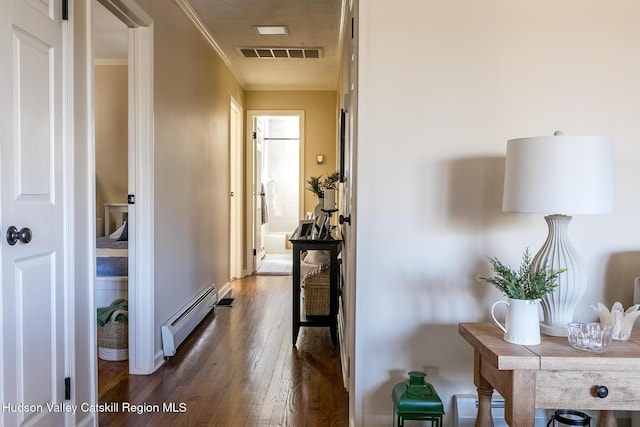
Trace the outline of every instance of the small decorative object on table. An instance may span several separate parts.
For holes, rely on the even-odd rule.
[[[314,220],[300,220],[298,229],[297,238],[303,239],[307,239],[311,238],[315,222]]]
[[[597,307],[591,306],[597,313],[602,324],[609,325],[612,327],[612,339],[617,340],[628,340],[630,337],[632,328],[636,320],[640,314],[639,308],[640,304],[637,304],[630,307],[625,311],[621,303],[617,302],[612,306],[611,311],[601,303],[597,303]]]
[[[516,344],[525,345],[535,345],[540,343],[540,332],[538,308],[540,299],[549,293],[554,291],[557,286],[557,278],[565,269],[553,271],[548,269],[546,264],[539,266],[533,266],[528,248],[524,252],[521,265],[517,271],[505,265],[495,257],[489,259],[496,276],[490,278],[477,276],[478,281],[490,283],[508,297],[508,301],[498,301],[491,307],[491,314],[495,324],[503,331],[505,341]],[[494,308],[501,303],[506,304],[508,308],[504,326],[497,321],[494,315]]]
[[[612,326],[601,323],[587,323],[573,322],[568,324],[568,338],[570,345],[574,348],[581,350],[598,353],[606,351],[610,346],[612,339]]]

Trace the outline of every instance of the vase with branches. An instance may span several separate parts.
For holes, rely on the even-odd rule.
[[[335,171],[323,179],[322,175],[316,176],[312,176],[307,180],[307,184],[306,189],[310,191],[316,195],[319,199],[324,197],[324,190],[337,190],[337,185],[340,179],[339,172]]]
[[[335,207],[335,193],[337,189],[337,185],[340,180],[340,176],[338,171],[335,171],[323,179],[322,175],[318,176],[311,176],[306,183],[306,189],[310,191],[318,197],[318,204],[314,210],[315,215],[318,216],[322,213],[322,210],[329,211],[333,211]]]

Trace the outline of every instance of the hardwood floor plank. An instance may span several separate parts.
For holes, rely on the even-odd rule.
[[[253,276],[233,282],[232,295],[235,299],[233,307],[217,307],[214,313],[209,315],[178,350],[176,356],[171,358],[157,371],[147,376],[128,376],[128,363],[99,361],[99,402],[105,404],[116,402],[120,403],[120,411],[100,413],[99,420],[101,426],[224,426],[268,427],[275,426],[348,427],[348,396],[343,386],[338,348],[332,345],[328,328],[301,328],[297,347],[291,346],[291,276]],[[156,410],[124,411],[125,404],[143,405]],[[167,412],[162,406],[174,404],[177,410],[186,408],[186,412]]]

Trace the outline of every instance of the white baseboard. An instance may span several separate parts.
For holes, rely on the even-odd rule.
[[[93,427],[98,425],[97,412],[93,411],[79,411],[76,413],[83,417],[81,419],[75,418],[75,427]],[[76,404],[81,405],[77,401]]]
[[[220,290],[218,290],[218,299],[220,299],[226,296],[231,290],[232,289],[231,282],[224,283],[226,284],[222,286]]]

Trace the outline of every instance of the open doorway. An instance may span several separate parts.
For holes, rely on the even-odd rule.
[[[128,220],[129,153],[129,107],[128,30],[126,25],[96,0],[93,0],[93,34],[95,45],[93,63],[94,74],[95,172],[96,248],[95,306],[99,313],[106,313],[107,307],[115,306],[128,313],[129,267],[129,260],[135,261],[129,250],[128,235],[134,233]],[[126,334],[108,340],[100,333],[103,329],[111,331],[117,328],[98,315],[98,356],[102,361],[123,362],[128,359],[129,351]],[[129,315],[120,316],[121,321]]]
[[[255,268],[256,274],[290,274],[292,260],[289,239],[298,224],[302,209],[300,183],[303,176],[301,157],[302,153],[303,119],[301,112],[264,111],[266,112],[251,112],[249,121],[252,125],[253,167],[253,217]]]
[[[112,210],[126,211],[127,227],[127,290],[118,289],[120,296],[125,295],[128,300],[128,371],[132,374],[148,374],[154,371],[161,362],[156,360],[153,337],[155,333],[153,325],[154,296],[153,285],[153,229],[154,225],[153,206],[153,78],[153,47],[152,18],[132,0],[98,0],[105,10],[95,1],[89,3],[91,13],[86,16],[87,27],[92,30],[91,39],[96,57],[100,57],[98,41],[101,36],[106,39],[106,47],[111,48],[115,47],[114,34],[124,31],[119,35],[126,44],[121,49],[126,60],[126,105],[118,107],[127,114],[125,142],[127,155],[119,159],[125,166],[126,184],[124,195],[120,192],[117,200],[97,201],[98,183],[91,193],[96,204],[109,203],[118,205]],[[99,35],[95,33],[98,29],[98,20],[107,19],[117,28],[104,28],[105,34]],[[89,171],[97,172],[95,165],[100,156],[97,150],[92,152],[94,160]],[[92,99],[90,120],[95,121],[96,104],[98,100]],[[91,210],[105,221],[103,206]],[[94,66],[95,58],[87,57],[88,66]],[[92,75],[88,84],[96,85]],[[105,12],[100,18],[98,10]],[[96,287],[94,274],[94,297]],[[101,226],[106,228],[103,221]],[[86,89],[92,91],[93,87]]]

